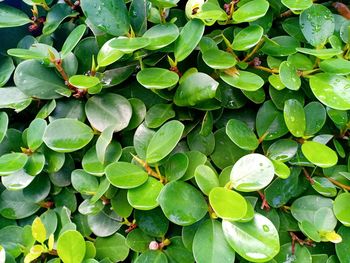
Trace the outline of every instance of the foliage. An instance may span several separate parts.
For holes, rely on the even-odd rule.
[[[66,263],[121,262],[199,262],[259,262],[348,263],[350,244],[350,158],[349,154],[350,104],[350,11],[346,5],[334,1],[291,0],[129,0],[64,0],[6,0],[0,2],[0,177],[0,262],[62,262]]]

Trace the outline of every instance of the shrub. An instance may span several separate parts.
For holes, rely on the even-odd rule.
[[[190,0],[184,3],[174,0],[91,0],[71,1],[38,0],[6,1],[0,4],[0,87],[0,193],[0,262],[61,262],[67,263],[118,262],[196,262],[200,263],[257,262],[350,263],[350,168],[349,147],[350,71],[349,8],[344,4],[330,1],[250,0]]]

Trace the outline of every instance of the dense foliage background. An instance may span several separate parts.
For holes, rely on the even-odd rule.
[[[189,0],[83,0],[79,1],[31,0],[16,1],[8,0],[0,2],[0,174],[0,262],[62,262],[66,263],[119,262],[191,262],[350,263],[350,160],[349,156],[350,100],[350,11],[345,4],[333,1],[291,0]]]

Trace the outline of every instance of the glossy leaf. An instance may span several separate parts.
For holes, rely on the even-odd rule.
[[[254,0],[244,4],[234,12],[232,17],[235,22],[240,23],[247,22],[251,22],[258,19],[258,18],[263,17],[266,13],[269,7],[269,3],[265,0]]]
[[[26,163],[28,159],[28,158],[25,154],[21,153],[7,153],[9,154],[2,155],[0,158],[0,175],[7,175],[12,173],[18,171],[23,168]]]
[[[163,89],[173,87],[178,82],[179,78],[179,77],[176,73],[166,69],[160,68],[147,68],[138,72],[138,73],[136,77],[139,83],[143,86],[149,89]]]
[[[129,29],[129,19],[127,10],[124,1],[120,0],[114,1],[110,0],[106,1],[99,0],[92,2],[87,0],[83,0],[81,4],[82,10],[86,16],[96,27],[105,32],[111,35],[118,36],[123,35],[127,33]]]
[[[175,42],[174,53],[176,61],[181,61],[188,57],[188,56],[195,48],[198,44],[204,32],[204,27],[205,29],[203,22],[197,19],[193,19],[193,20],[188,21],[181,31],[179,36]]]
[[[174,148],[181,138],[184,129],[184,125],[178,121],[174,120],[168,122],[161,127],[153,136],[148,145],[146,153],[146,161],[149,163],[155,163],[161,160],[169,154]]]
[[[243,122],[235,119],[231,119],[227,124],[226,129],[226,133],[228,136],[236,145],[245,150],[254,150],[258,147],[259,143],[259,142],[252,130]]]
[[[259,76],[253,73],[246,71],[238,71],[237,74],[230,76],[232,75],[224,74],[220,74],[220,78],[228,84],[239,89],[247,91],[255,91],[259,89],[263,86],[264,82],[262,78]]]
[[[224,220],[222,224],[224,234],[229,244],[239,255],[248,260],[255,262],[265,262],[270,260],[278,254],[280,247],[278,233],[272,222],[267,218],[259,214],[255,214],[254,219],[251,221],[243,223],[236,222],[232,222]]]
[[[27,15],[20,10],[16,8],[9,6],[10,5],[1,4],[0,7],[0,28],[9,27],[15,27],[27,24],[31,22]]]
[[[193,224],[203,218],[207,211],[207,205],[201,193],[194,187],[187,183],[178,181],[167,183],[162,190],[158,198],[158,201],[166,217],[172,222],[178,225],[184,226]],[[192,202],[188,204],[188,200],[192,200]]]
[[[179,34],[179,30],[175,24],[169,23],[165,23],[167,24],[159,24],[152,27],[146,31],[143,35],[143,37],[147,38],[149,41],[149,43],[145,48],[149,50],[156,50],[167,46],[173,42],[178,38]]]
[[[234,188],[239,191],[247,192],[256,191],[261,189],[267,186],[272,180],[274,176],[274,167],[272,163],[269,159],[264,156],[259,154],[254,153],[246,155],[238,160],[234,165],[231,172],[230,179]]]
[[[73,230],[69,230],[69,231],[64,232],[59,238],[57,242],[57,251],[58,255],[62,260],[65,263],[73,263],[82,262],[83,259],[85,255],[86,247],[83,236],[78,232]]]
[[[250,26],[245,28],[238,32],[238,33],[234,38],[233,42],[232,43],[233,50],[244,51],[249,49],[255,46],[261,39],[263,35],[263,29],[261,26],[257,25],[252,25]]]
[[[214,69],[226,69],[234,66],[237,62],[235,58],[226,52],[224,51],[219,50],[216,48],[212,48],[214,49],[209,49],[204,52],[202,56],[204,62],[210,67]]]
[[[301,149],[305,157],[311,162],[317,166],[324,168],[331,167],[335,165],[337,163],[338,159],[337,154],[331,149],[327,146],[320,143],[311,141],[307,141],[302,145]]]
[[[61,57],[64,58],[71,52],[78,43],[83,36],[86,30],[86,26],[84,25],[79,25],[72,31],[65,41],[62,47],[61,52]]]
[[[295,137],[301,137],[304,135],[306,127],[306,120],[305,113],[303,107],[300,103],[300,102],[294,99],[290,99],[285,102],[284,111],[284,119],[289,130]]]
[[[47,127],[44,134],[43,140],[48,147],[53,150],[59,152],[70,152],[78,150],[85,146],[90,142],[93,137],[93,132],[90,127],[81,122],[77,120],[71,119],[57,119],[50,123]]]
[[[335,215],[340,222],[345,226],[350,226],[350,217],[348,211],[350,203],[350,194],[348,193],[342,193],[335,199],[333,209]]]

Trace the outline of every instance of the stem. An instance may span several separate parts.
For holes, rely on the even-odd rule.
[[[251,52],[246,55],[246,57],[241,61],[245,62],[255,54],[260,48],[263,43],[264,43],[265,39],[264,37],[263,37],[254,48]]]
[[[164,8],[159,8],[159,12],[161,20],[161,23],[165,23],[166,22],[165,17],[165,13]]]
[[[136,161],[142,166],[149,175],[156,178],[160,180],[160,182],[164,184],[165,183],[167,182],[166,178],[161,175],[161,174],[154,171],[147,163],[131,153],[131,154]]]
[[[263,142],[262,141],[266,138],[266,136],[270,133],[266,132],[258,139],[259,144]]]
[[[305,77],[316,72],[320,71],[320,68],[314,68],[316,69],[306,71],[302,71],[300,72],[300,76]]]
[[[295,242],[298,242],[301,246],[305,245],[314,247],[315,245],[312,240],[307,240],[309,239],[304,240],[300,239],[295,233],[291,232],[289,232],[290,235],[292,239],[292,253],[294,256],[295,252]]]
[[[310,175],[306,169],[307,168],[303,168],[303,171],[304,175],[306,178],[310,183],[310,184],[314,184],[315,183],[313,179]]]
[[[74,6],[74,4],[70,1],[72,0],[64,0],[64,2],[68,5],[73,8]]]
[[[270,207],[267,201],[265,196],[261,191],[257,191],[260,196],[260,197],[262,200],[262,201],[261,209],[263,209],[267,211],[271,210],[270,209]]]
[[[254,66],[254,68],[267,72],[272,73],[279,73],[279,70],[277,69],[272,69],[262,66]]]
[[[332,178],[324,176],[327,178],[327,179],[335,185],[339,187],[340,187],[345,190],[350,191],[350,186],[346,185],[343,184],[339,182]]]

